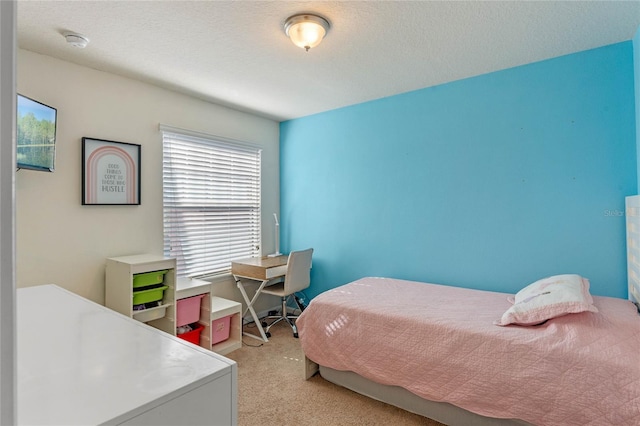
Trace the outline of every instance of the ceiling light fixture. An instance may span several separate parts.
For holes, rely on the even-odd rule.
[[[77,33],[69,32],[63,32],[62,34],[65,38],[68,44],[74,47],[79,48],[85,48],[89,42],[89,38],[83,35]]]
[[[311,48],[315,47],[319,45],[330,28],[329,22],[324,18],[320,16],[311,14],[299,14],[289,17],[285,22],[284,28],[286,34],[296,46],[303,48],[307,51]]]

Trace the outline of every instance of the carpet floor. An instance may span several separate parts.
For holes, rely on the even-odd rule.
[[[280,323],[272,328],[270,342],[263,343],[253,338],[243,336],[243,347],[225,356],[238,363],[238,426],[292,426],[391,425],[419,425],[438,426],[442,424],[398,408],[363,396],[327,381],[317,375],[308,380],[304,380],[304,356],[298,339],[294,338],[288,324]],[[250,327],[245,326],[246,331],[253,332]]]

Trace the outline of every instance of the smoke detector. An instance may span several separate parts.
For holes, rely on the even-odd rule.
[[[81,34],[76,33],[72,32],[63,32],[62,34],[65,38],[67,43],[74,47],[79,48],[85,48],[89,42],[89,38]]]

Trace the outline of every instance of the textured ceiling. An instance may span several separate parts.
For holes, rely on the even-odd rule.
[[[640,25],[640,1],[511,1],[507,2],[487,1],[346,1],[314,2],[287,1],[49,1],[19,0],[18,5],[17,29],[19,47],[97,69],[145,81],[206,100],[280,121],[333,109],[631,39]],[[285,18],[300,12],[314,12],[328,19],[332,26],[322,44],[308,52],[294,46],[283,33]],[[67,29],[90,37],[89,47],[80,50],[67,45],[61,33]]]

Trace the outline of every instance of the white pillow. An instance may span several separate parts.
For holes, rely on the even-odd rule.
[[[593,300],[589,292],[589,280],[578,275],[572,274],[558,275],[542,279],[531,284],[519,291],[511,301],[514,305],[509,308],[495,324],[503,326],[513,324],[525,326],[538,325],[552,318],[572,313],[588,312],[599,312],[593,304]]]

